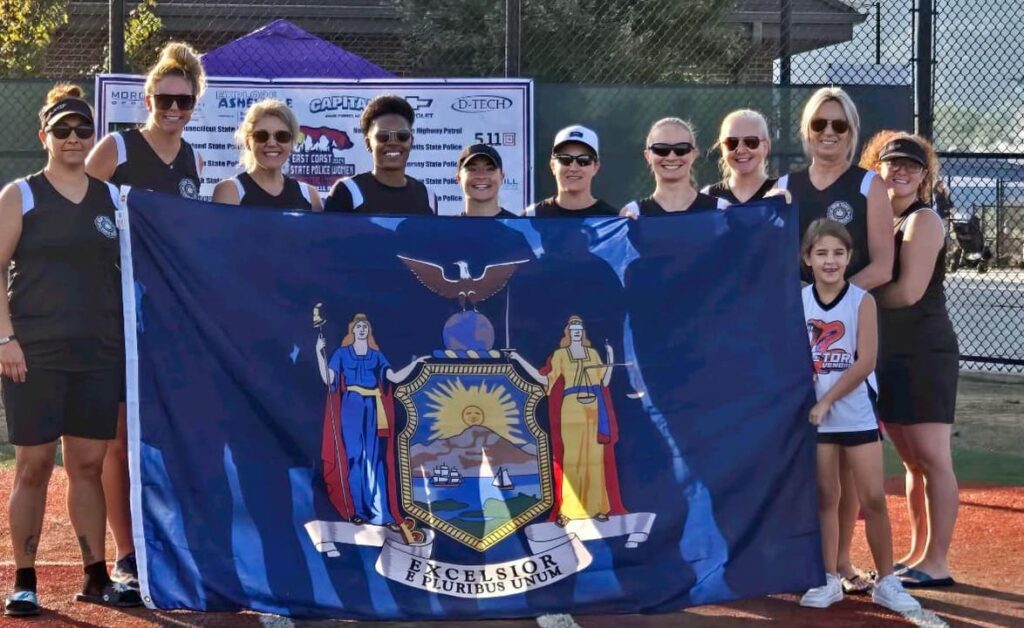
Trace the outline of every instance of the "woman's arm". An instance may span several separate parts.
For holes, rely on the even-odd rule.
[[[821,423],[833,403],[849,394],[859,386],[872,373],[876,364],[878,339],[877,328],[877,308],[873,297],[869,294],[865,294],[858,309],[858,329],[855,360],[834,385],[818,401],[810,412],[810,422],[816,426]]]
[[[935,212],[928,210],[919,210],[908,218],[900,253],[899,264],[900,271],[898,279],[882,287],[877,294],[880,307],[889,309],[907,307],[917,303],[923,296],[931,279],[937,258],[945,242],[945,230],[941,219]]]
[[[86,170],[87,174],[104,181],[109,181],[113,175],[117,167],[117,149],[116,142],[113,135],[107,135],[96,145],[87,157],[86,162]]]
[[[318,337],[316,344],[316,352],[318,365],[322,380],[326,386],[333,388],[335,376],[335,373],[329,368],[326,355],[326,340],[322,335]]]
[[[509,352],[509,357],[517,362],[527,373],[533,379],[539,384],[546,387],[548,386],[548,378],[542,374],[519,354],[515,351]]]
[[[0,275],[4,280],[0,296],[0,338],[14,335],[9,305],[7,285],[7,269],[19,241],[22,229],[21,192],[17,184],[8,184],[0,193],[0,270]],[[16,339],[0,345],[0,377],[8,377],[19,383],[24,382],[27,370],[24,355]]]
[[[240,205],[240,200],[237,188],[232,179],[224,179],[217,183],[214,188],[212,196],[212,202],[234,205]]]
[[[605,346],[606,352],[606,367],[602,384],[605,388],[609,386],[614,366],[610,366],[614,363],[614,351],[612,347],[608,342]]]
[[[402,369],[396,372],[389,368],[386,370],[385,375],[389,381],[396,384],[402,382],[409,376],[416,366],[424,362],[428,356],[422,356],[415,359]]]
[[[323,211],[323,203],[319,193],[315,186],[310,185],[309,188],[310,200],[312,211],[318,212]]]
[[[868,245],[870,263],[850,279],[851,282],[865,290],[870,290],[889,282],[892,274],[894,245],[892,231],[892,208],[884,185],[878,177],[873,177],[867,199]]]

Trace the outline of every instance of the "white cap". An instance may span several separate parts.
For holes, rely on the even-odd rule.
[[[593,150],[595,156],[599,156],[599,141],[596,132],[586,127],[579,125],[572,125],[561,130],[556,134],[553,145],[553,151],[563,144],[573,142],[584,144]]]

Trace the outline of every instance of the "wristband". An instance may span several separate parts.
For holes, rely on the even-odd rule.
[[[17,340],[16,339],[15,335],[11,334],[11,335],[0,337],[0,346],[7,344],[15,340]]]

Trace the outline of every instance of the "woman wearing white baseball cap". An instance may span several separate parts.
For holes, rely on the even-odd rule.
[[[612,205],[593,196],[591,187],[593,179],[600,169],[598,135],[592,130],[578,124],[561,129],[555,136],[550,162],[550,166],[557,183],[557,195],[526,207],[524,216],[555,217],[615,216],[619,213]]]

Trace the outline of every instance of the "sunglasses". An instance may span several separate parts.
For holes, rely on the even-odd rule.
[[[900,170],[913,175],[919,174],[925,170],[925,167],[921,164],[912,160],[903,158],[882,162],[887,164],[888,168],[893,171]]]
[[[746,136],[744,137],[727,137],[722,140],[721,143],[729,152],[735,151],[741,143],[749,149],[754,150],[758,149],[761,143],[762,139],[756,136]]]
[[[374,133],[374,136],[377,142],[382,144],[390,142],[405,143],[410,141],[413,135],[410,129],[400,129],[398,130],[379,130]]]
[[[581,167],[587,167],[596,163],[597,159],[593,156],[588,154],[571,155],[573,154],[555,154],[551,156],[561,165],[567,167],[571,166],[574,162]]]
[[[196,101],[196,96],[189,94],[153,94],[152,96],[155,107],[160,110],[169,110],[176,103],[180,111],[190,111],[194,108]]]
[[[251,133],[250,137],[257,143],[267,143],[270,139],[272,135],[276,142],[280,144],[288,144],[292,142],[294,137],[291,132],[282,130],[276,131],[272,134],[266,130],[256,130]]]
[[[816,133],[821,133],[830,125],[833,130],[838,134],[844,134],[849,130],[850,126],[846,120],[836,119],[815,118],[810,121],[810,129]]]
[[[48,132],[52,134],[56,139],[62,140],[66,140],[73,132],[77,138],[84,140],[93,137],[95,131],[93,126],[89,125],[81,125],[73,127],[68,125],[56,125],[49,128]]]
[[[671,152],[677,156],[681,157],[686,155],[694,150],[694,146],[688,142],[682,142],[674,144],[658,143],[649,146],[648,150],[660,157],[667,157]]]

